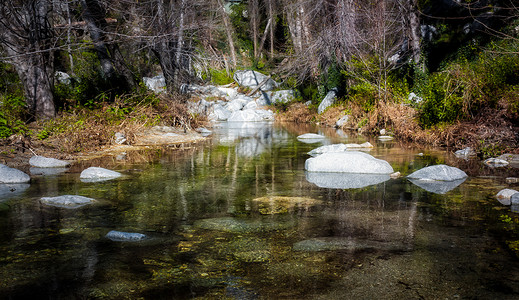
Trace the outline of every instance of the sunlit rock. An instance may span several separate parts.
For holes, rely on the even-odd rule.
[[[271,104],[282,103],[287,103],[293,101],[295,98],[295,92],[292,90],[282,90],[278,91],[273,91],[270,98]]]
[[[114,142],[119,145],[123,144],[127,141],[126,137],[123,133],[119,132],[116,132],[114,136]]]
[[[267,79],[268,76],[253,70],[241,70],[234,73],[233,78],[240,86],[248,87],[252,89],[257,88],[259,84],[260,84],[264,81],[267,81],[261,86],[260,90],[264,91],[268,91],[273,89],[277,87],[278,83],[271,79]]]
[[[121,173],[103,168],[97,167],[91,167],[86,169],[81,172],[80,177],[81,181],[86,182],[95,182],[109,180],[117,178],[121,176]]]
[[[506,183],[511,184],[515,183],[519,183],[519,178],[515,177],[508,177],[505,179]]]
[[[500,191],[499,191],[496,197],[499,202],[504,205],[510,205],[511,203],[511,198],[514,194],[518,193],[518,191],[511,189],[504,189]]]
[[[143,82],[148,89],[151,90],[156,93],[160,93],[165,92],[166,83],[165,78],[162,74],[154,77],[143,77]]]
[[[203,136],[208,136],[212,134],[212,131],[209,130],[203,127],[199,127],[201,128],[197,128],[196,131],[200,133]]]
[[[401,173],[399,172],[395,172],[391,174],[390,173],[390,178],[395,179],[399,178],[400,176],[401,178]]]
[[[0,183],[28,183],[30,180],[30,176],[23,172],[17,169],[11,168],[5,165],[1,164],[0,165]]]
[[[386,181],[390,179],[390,175],[386,174],[370,174],[348,173],[322,172],[305,172],[306,180],[322,188],[339,189],[350,189],[361,188],[369,186],[378,184]]]
[[[470,147],[466,147],[466,148],[459,150],[458,150],[453,154],[458,158],[464,159],[468,159],[471,157],[476,155],[476,152]]]
[[[213,106],[213,110],[208,116],[210,120],[217,121],[226,121],[231,116],[232,112],[219,104],[217,104]]]
[[[226,109],[232,112],[235,112],[241,110],[248,102],[242,99],[234,99],[226,105],[225,106]]]
[[[0,202],[4,201],[16,196],[22,195],[25,190],[27,190],[30,186],[30,184],[24,183],[18,183],[10,184],[0,183]]]
[[[82,196],[74,195],[61,195],[63,196],[51,197],[41,197],[40,202],[47,205],[71,209],[78,208],[91,203],[95,201],[94,199]]]
[[[438,194],[444,194],[453,189],[465,181],[468,175],[463,171],[457,168],[444,165],[434,165],[418,170],[406,177],[414,184],[430,192]]]
[[[318,205],[322,203],[322,201],[316,199],[305,197],[297,197],[275,196],[267,196],[265,197],[256,198],[252,200],[253,209],[265,215],[280,214],[288,213],[300,209],[306,210],[313,206]]]
[[[112,231],[108,232],[105,237],[113,241],[124,242],[134,242],[141,241],[147,238],[145,234],[129,232],[125,232],[112,230]]]
[[[36,156],[32,156],[29,160],[29,164],[34,167],[43,168],[61,168],[66,167],[70,165],[70,163],[66,161],[60,160],[53,158],[49,158],[41,156],[35,155]]]
[[[484,164],[492,168],[494,168],[505,167],[509,165],[509,162],[505,160],[497,158],[489,158],[484,161]]]
[[[458,186],[464,182],[466,178],[455,180],[450,181],[432,180],[424,180],[408,178],[409,181],[423,189],[429,192],[437,194],[445,194]]]
[[[310,172],[328,172],[351,173],[374,174],[385,174],[389,175],[395,171],[388,162],[374,157],[366,153],[355,151],[346,151],[348,152],[336,153],[325,153],[318,156],[307,159],[305,163],[305,169]]]
[[[383,141],[390,141],[394,139],[394,137],[387,135],[380,135],[382,136],[378,136],[378,140]]]
[[[342,152],[355,150],[356,151],[360,150],[367,151],[371,150],[373,147],[372,143],[366,142],[362,144],[349,143],[351,144],[337,144],[327,145],[321,146],[308,152],[308,154],[312,156],[316,156],[325,153],[340,153]]]
[[[346,116],[343,116],[337,120],[335,126],[338,127],[342,127],[346,125],[350,117],[349,115],[344,115]]]
[[[231,114],[227,121],[230,122],[259,122],[264,120],[262,116],[258,114],[256,110],[243,110],[239,111],[236,111]]]
[[[327,108],[335,103],[337,96],[337,92],[338,92],[337,88],[332,88],[327,94],[318,107],[318,114],[322,114]]]
[[[322,142],[325,138],[325,136],[317,134],[310,133],[306,133],[306,134],[299,135],[297,138],[299,141],[310,144],[311,143],[315,143]]]
[[[463,179],[467,178],[467,174],[463,171],[455,167],[451,167],[446,165],[441,164],[439,165],[435,165],[423,168],[407,176],[408,178],[426,181],[451,181]]]

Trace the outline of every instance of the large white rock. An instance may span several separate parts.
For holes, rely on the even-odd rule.
[[[243,70],[234,72],[233,79],[241,86],[248,87],[254,89],[265,80],[268,76],[265,75],[256,71],[250,70]],[[259,89],[263,91],[268,91],[274,89],[279,85],[273,80],[269,78],[266,83]]]
[[[325,97],[321,102],[318,108],[318,113],[320,114],[324,112],[328,107],[335,103],[337,94],[337,89],[335,88],[331,90],[330,90]]]
[[[80,177],[81,181],[86,182],[94,182],[108,180],[117,178],[121,176],[121,173],[103,168],[97,167],[91,167],[86,169],[81,172]]]
[[[165,91],[166,83],[165,78],[162,74],[154,77],[143,77],[143,81],[146,87],[156,93],[160,93]]]
[[[362,144],[356,144],[352,143],[348,144],[339,144],[325,145],[312,150],[307,153],[312,156],[316,156],[325,153],[338,153],[347,151],[358,150],[371,150],[373,147],[372,143],[366,142]]]
[[[275,91],[271,93],[270,100],[271,104],[282,103],[287,103],[293,101],[295,98],[295,92],[292,90],[281,90],[279,91]]]
[[[330,172],[351,173],[374,174],[390,174],[394,172],[394,170],[388,162],[374,157],[366,153],[355,151],[348,151],[350,152],[334,153],[325,153],[315,157],[307,159],[305,163],[305,170],[312,172]]]
[[[30,158],[29,163],[31,166],[39,168],[61,168],[66,167],[70,165],[70,163],[65,161],[52,158],[49,158],[37,155]]]
[[[453,181],[467,178],[467,174],[463,171],[457,168],[441,164],[439,165],[435,165],[423,168],[407,176],[408,178],[421,180],[424,181]]]
[[[17,169],[11,168],[5,165],[1,164],[0,165],[0,183],[26,183],[30,181],[30,176],[23,172]]]
[[[61,195],[63,196],[51,197],[42,197],[39,201],[47,205],[65,208],[77,208],[91,203],[95,201],[94,199],[82,196],[74,195]]]
[[[262,116],[258,114],[256,110],[252,110],[248,109],[246,110],[236,111],[231,114],[227,121],[230,122],[258,122],[263,121],[263,117]]]
[[[226,109],[232,112],[238,111],[241,110],[246,104],[248,102],[242,99],[234,99],[225,106]]]
[[[211,114],[210,112],[209,118],[210,120],[219,121],[226,121],[231,116],[232,112],[227,109],[223,107],[219,104],[215,104],[213,108],[213,112]]]
[[[361,188],[381,183],[386,181],[390,179],[390,175],[386,174],[370,174],[348,173],[338,173],[316,172],[306,172],[306,180],[322,188],[343,189],[348,189]]]

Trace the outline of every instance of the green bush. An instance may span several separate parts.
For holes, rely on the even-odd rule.
[[[11,136],[12,134],[23,133],[27,129],[23,120],[26,113],[26,104],[24,100],[23,96],[12,95],[0,96],[0,138],[5,138]]]
[[[463,104],[462,91],[460,86],[456,85],[454,81],[448,72],[434,73],[429,78],[427,84],[421,94],[424,100],[419,117],[420,122],[423,127],[427,128],[440,123],[451,123],[461,117]]]
[[[232,77],[227,75],[227,73],[225,69],[219,70],[214,69],[210,69],[209,71],[211,76],[210,79],[213,84],[218,85],[223,85],[231,83],[234,81]]]

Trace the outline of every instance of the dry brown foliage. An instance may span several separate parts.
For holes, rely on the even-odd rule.
[[[275,120],[282,122],[310,123],[314,120],[315,116],[315,112],[310,109],[302,103],[294,103],[289,105],[286,111],[278,113]]]

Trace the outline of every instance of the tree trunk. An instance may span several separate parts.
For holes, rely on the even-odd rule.
[[[225,9],[223,2],[223,0],[218,0],[219,5],[223,20],[226,33],[230,49],[232,60],[233,68],[236,69],[237,65],[236,53],[232,35],[232,30],[230,21]]]
[[[4,4],[0,11],[1,22],[0,23],[0,42],[7,53],[24,87],[25,98],[29,112],[37,119],[47,119],[55,117],[56,112],[52,90],[53,75],[52,52],[50,48],[52,35],[48,15],[52,10],[48,1],[44,0],[36,1],[32,0],[18,4],[8,3]]]
[[[81,0],[81,4],[83,11],[82,15],[94,45],[95,50],[101,65],[102,74],[106,80],[111,82],[114,81],[123,85],[123,89],[128,88],[132,88],[136,86],[133,76],[131,72],[124,63],[124,59],[121,54],[118,47],[115,43],[109,44],[107,43],[106,32],[107,23],[105,17],[105,12],[97,0]]]
[[[420,25],[419,14],[417,4],[417,0],[406,0],[404,4],[404,18],[406,18],[405,22],[408,28],[407,28],[410,51],[410,56],[412,61],[418,66],[420,63],[421,54],[420,37]]]

